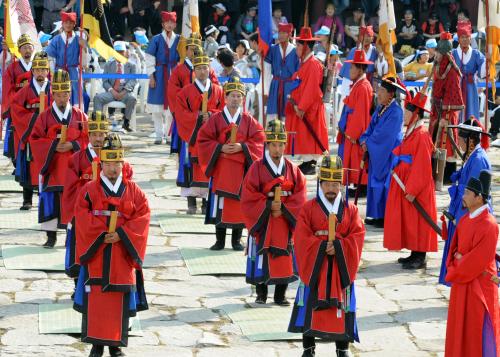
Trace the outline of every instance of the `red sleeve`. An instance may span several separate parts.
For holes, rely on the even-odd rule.
[[[321,69],[321,65],[318,63],[312,62],[314,63],[308,63],[306,68],[300,71],[302,76],[300,85],[299,92],[294,92],[295,94],[294,98],[300,110],[307,112],[313,105],[317,105],[317,98],[321,97],[321,94],[316,92],[321,91],[322,77],[323,73]],[[316,61],[315,59],[311,59],[308,61]]]
[[[300,213],[295,230],[294,237],[295,251],[297,262],[298,271],[301,281],[308,286],[313,278],[313,274],[318,268],[314,266],[319,262],[322,262],[325,255],[325,251],[327,242],[314,235],[314,233],[311,228],[312,222],[313,205],[314,201],[312,200],[306,203]]]
[[[25,87],[14,94],[11,104],[11,108],[10,115],[11,113],[12,124],[15,128],[16,134],[21,140],[20,144],[23,149],[29,137],[30,132],[29,128],[35,124],[35,120],[39,112],[34,113],[25,108],[24,102],[25,103],[29,87]]]
[[[220,114],[214,114],[202,126],[197,137],[198,151],[198,157],[201,168],[207,177],[211,176],[221,152],[222,144],[218,141],[216,124],[217,116]]]
[[[250,234],[254,235],[261,229],[263,224],[267,221],[270,213],[270,209],[272,201],[263,193],[260,183],[260,175],[259,171],[262,165],[259,160],[251,165],[243,181],[241,197],[241,201],[242,212],[244,212],[245,224]]]
[[[499,230],[495,220],[491,219],[487,224],[483,224],[479,229],[471,224],[464,226],[460,220],[451,245],[447,263],[447,269],[446,281],[453,283],[469,283],[483,273],[495,258],[495,253],[498,237]],[[457,250],[457,243],[461,235],[474,235],[474,247],[468,252],[463,254],[462,259],[455,259],[454,255]]]
[[[150,210],[147,198],[140,188],[133,182],[129,182],[126,187],[133,192],[133,197],[132,208],[129,201],[122,200],[119,209],[119,211],[124,213],[124,217],[118,221],[117,227],[116,231],[121,239],[121,242],[125,247],[133,261],[134,268],[141,269],[145,257],[150,220]]]
[[[246,160],[247,167],[251,165],[255,161],[263,157],[264,143],[265,137],[264,130],[260,123],[248,114],[247,113],[249,120],[249,127],[247,131],[247,137],[245,141],[241,143],[243,152],[245,156]]]
[[[47,136],[47,119],[50,112],[50,108],[41,114],[36,121],[30,137],[30,142],[33,158],[33,163],[36,168],[36,172],[43,174],[41,171],[49,157],[54,153],[59,139],[52,139]]]
[[[13,66],[14,62],[9,65],[3,75],[2,82],[2,112],[5,113],[9,108],[10,100],[15,92],[14,79]]]
[[[219,83],[218,78],[214,70],[210,66],[209,73],[209,77],[212,83],[215,84],[220,85],[220,81]]]
[[[419,136],[413,140],[414,148],[413,146],[412,162],[410,166],[410,172],[405,185],[407,193],[413,196],[418,197],[421,192],[429,185],[429,180],[432,180],[432,173],[431,160],[433,148],[433,145],[429,135],[426,131],[420,131],[414,134]]]
[[[358,208],[350,203],[344,212],[348,211],[348,215],[343,218],[349,220],[349,227],[346,235],[334,241],[334,245],[336,249],[336,255],[339,266],[339,272],[347,271],[348,276],[343,285],[344,288],[355,280],[359,266],[364,242],[365,232],[365,228],[358,212]],[[345,263],[345,267],[341,266]]]
[[[66,176],[61,204],[61,220],[63,224],[70,223],[74,215],[74,211],[75,203],[77,198],[77,194],[86,182],[87,181],[80,180],[79,166],[80,157],[80,153],[76,152],[71,158],[68,163],[68,167],[66,171]]]
[[[369,125],[371,117],[370,115],[370,111],[372,104],[372,93],[371,86],[368,82],[360,85],[355,92],[350,94],[346,99],[346,104],[355,110],[348,116],[345,134],[356,140],[365,132]]]
[[[187,86],[178,92],[176,100],[176,121],[179,135],[183,141],[187,142],[192,146],[195,142],[196,138],[195,134],[202,124],[202,119],[199,115],[199,113],[201,102],[198,91],[191,86]],[[196,96],[190,95],[189,94],[194,92],[196,90]]]
[[[295,178],[295,185],[293,189],[293,195],[282,198],[283,214],[289,223],[290,227],[295,227],[300,211],[304,205],[307,199],[307,188],[306,186],[307,182],[305,177],[303,173],[296,166],[292,166],[293,174]]]
[[[172,113],[175,113],[177,109],[177,95],[183,86],[183,79],[182,77],[183,73],[182,68],[185,66],[182,64],[178,64],[171,73],[168,83],[167,88],[167,95],[170,109]]]

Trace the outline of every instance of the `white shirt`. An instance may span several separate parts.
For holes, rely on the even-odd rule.
[[[92,158],[96,158],[97,156],[96,152],[95,152],[91,143],[89,142],[87,147],[90,153]]]
[[[101,170],[100,176],[105,185],[109,188],[108,189],[114,193],[117,193],[122,181],[122,176],[120,173],[120,175],[117,179],[114,185],[111,182],[103,173]]]
[[[197,79],[195,79],[195,84],[200,91],[204,92],[208,92],[210,88],[211,84],[211,81],[208,79],[207,78],[206,83],[204,86],[202,82]]]
[[[25,62],[24,58],[20,58],[19,60],[26,71],[27,71],[31,70],[32,64],[31,60],[29,63]]]
[[[488,204],[484,204],[484,205],[480,207],[473,212],[470,213],[470,218],[473,219],[479,216],[484,210],[488,209]]]
[[[71,104],[69,103],[67,103],[64,113],[60,111],[55,102],[55,100],[52,105],[53,108],[60,121],[67,120],[72,108]]]
[[[276,165],[270,156],[269,151],[267,150],[265,150],[265,156],[266,160],[271,168],[275,174],[276,175],[281,175],[284,165],[284,157],[282,156],[280,160],[279,164],[277,167]]]
[[[68,47],[76,37],[76,36],[73,30],[71,33],[71,37],[68,40]],[[64,43],[65,44],[66,44],[67,36],[66,32],[64,31],[62,32],[61,33],[61,37]]]
[[[176,38],[176,34],[172,31],[170,37],[167,36],[166,31],[162,31],[161,35],[167,44],[170,49],[172,47],[174,42]]]
[[[41,91],[45,91],[45,89],[48,83],[48,79],[45,79],[45,80],[41,87],[38,82],[35,78],[32,79],[37,95],[40,95]]]
[[[241,107],[240,109],[239,107],[234,116],[232,116],[227,108],[227,106],[224,107],[224,112],[226,115],[226,116],[230,123],[236,123],[236,122],[238,119],[241,112]]]
[[[338,210],[341,202],[342,195],[340,191],[339,192],[336,197],[333,203],[333,204],[326,198],[321,188],[321,186],[317,194],[322,202],[327,209],[330,214],[332,213],[336,215],[338,214]]]

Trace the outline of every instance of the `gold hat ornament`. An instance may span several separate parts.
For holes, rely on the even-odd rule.
[[[31,38],[28,34],[23,34],[18,38],[17,43],[17,48],[19,49],[23,46],[27,44],[34,46],[33,42]]]
[[[200,51],[196,53],[192,61],[193,67],[195,67],[205,65],[209,66],[210,64],[210,58],[202,51]]]
[[[32,61],[32,69],[49,69],[49,64],[48,55],[45,51],[41,51],[36,53],[35,53],[34,57]]]
[[[114,133],[110,133],[105,139],[103,147],[100,152],[100,160],[103,162],[111,162],[124,161],[124,151],[121,140],[118,134]]]
[[[199,33],[194,32],[192,33],[191,33],[190,37],[186,39],[186,47],[189,46],[196,46],[200,48],[200,50],[202,46],[202,42],[201,37]]]
[[[244,95],[246,94],[245,84],[241,82],[239,77],[232,77],[224,84],[223,88],[226,95],[230,93],[230,92],[237,91]]]
[[[94,111],[90,117],[88,121],[88,131],[89,133],[96,132],[100,132],[107,133],[109,130],[109,124],[106,115],[100,111]]]
[[[59,69],[54,73],[51,84],[52,90],[53,93],[60,92],[71,92],[71,81],[68,72],[62,69]]]
[[[265,141],[268,142],[279,142],[286,143],[287,141],[287,133],[284,126],[283,122],[278,119],[274,119],[270,121],[269,121],[266,128],[265,133],[266,137]]]
[[[325,155],[322,160],[319,172],[318,179],[321,181],[326,181],[337,182],[342,183],[343,179],[343,165],[341,157],[335,156]]]

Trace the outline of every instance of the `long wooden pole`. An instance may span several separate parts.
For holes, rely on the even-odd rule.
[[[488,34],[490,30],[489,25],[489,4],[488,0],[485,0],[485,5],[484,3],[485,8],[486,20],[486,35],[485,42],[486,64],[486,81],[485,97],[486,95],[485,104],[485,131],[488,132],[488,104],[489,84],[489,63],[490,61],[488,57],[489,50],[489,46],[488,39],[489,35]],[[496,99],[492,97],[493,101]]]
[[[306,0],[305,10],[304,15],[304,27],[308,27],[309,25],[309,0]]]
[[[79,50],[78,83],[78,105],[80,110],[83,110],[82,106],[83,104],[83,90],[82,86],[83,86],[82,74],[83,68],[82,64],[83,56],[83,49],[79,44]],[[80,37],[83,38],[84,14],[84,0],[80,0]]]
[[[262,109],[262,113],[263,127],[266,128],[267,120],[264,99],[264,93],[265,83],[264,85],[265,79],[265,68],[264,57],[264,53],[260,53],[261,71],[261,93]],[[278,98],[279,101],[282,98]],[[279,118],[279,114],[278,112],[278,116]]]

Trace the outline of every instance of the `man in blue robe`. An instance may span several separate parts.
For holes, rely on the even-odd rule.
[[[486,77],[485,59],[484,55],[478,50],[471,47],[471,39],[472,29],[469,21],[458,24],[457,33],[459,40],[459,46],[451,52],[462,74],[461,84],[462,94],[465,101],[465,110],[459,118],[459,123],[469,119],[472,114],[475,118],[480,118],[479,98],[477,84],[477,77],[482,78]]]
[[[471,178],[478,178],[481,170],[491,170],[491,165],[485,150],[488,146],[488,135],[476,119],[472,118],[457,126],[458,130],[458,143],[462,151],[464,151],[466,160],[462,168],[450,176],[453,183],[449,188],[450,202],[448,209],[441,218],[443,222],[443,239],[446,239],[444,248],[439,280],[441,284],[450,285],[445,280],[447,272],[446,265],[448,254],[455,231],[456,227],[460,220],[468,211],[463,205],[462,200],[466,186]],[[445,225],[445,215],[449,220],[448,226]],[[491,200],[489,204],[491,213],[492,211]]]
[[[294,73],[298,70],[300,62],[295,50],[295,46],[289,42],[291,32],[293,31],[293,25],[281,23],[278,26],[278,44],[272,45],[265,59],[266,70],[271,71],[272,75],[272,80],[270,86],[267,104],[267,114],[269,119],[275,115],[279,118],[284,118],[285,114],[285,107],[286,101],[292,89],[293,82],[291,78]]]
[[[376,109],[373,115],[368,128],[359,140],[364,152],[368,152],[369,163],[368,168],[367,203],[367,207],[366,216],[372,219],[365,219],[365,224],[372,224],[376,227],[383,228],[386,202],[388,189],[385,185],[387,178],[390,174],[392,159],[392,150],[402,142],[403,110],[396,100],[396,94],[397,90],[405,91],[392,76],[385,79],[381,80],[381,84],[377,92],[377,96],[379,104]]]
[[[163,32],[152,38],[146,51],[146,71],[149,76],[149,87],[147,103],[147,111],[152,114],[155,130],[155,140],[154,144],[159,145],[170,129],[172,122],[172,115],[169,109],[167,90],[167,85],[171,72],[180,59],[177,49],[180,36],[174,33],[177,18],[175,12],[161,12]]]
[[[79,89],[79,76],[80,54],[80,47],[84,49],[87,47],[87,43],[80,34],[76,34],[74,30],[76,25],[77,18],[75,12],[69,13],[61,12],[62,30],[60,34],[56,35],[45,49],[45,51],[51,59],[54,65],[54,70],[62,69],[68,72],[70,77],[72,86],[70,103],[73,105],[79,105],[81,100],[83,98],[83,87]],[[79,97],[81,95],[81,99]]]

